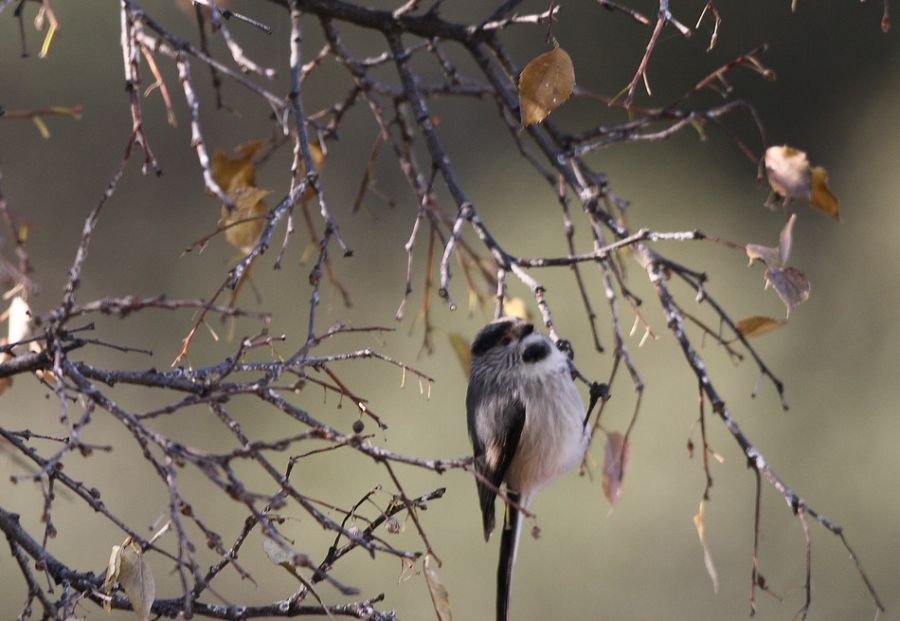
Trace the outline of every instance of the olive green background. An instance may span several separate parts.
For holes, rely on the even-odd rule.
[[[783,413],[771,384],[761,380],[757,398],[750,396],[759,376],[751,363],[736,365],[709,338],[701,351],[714,381],[743,428],[779,474],[815,508],[843,526],[888,609],[885,619],[900,619],[900,459],[898,455],[900,251],[896,242],[900,185],[900,48],[896,30],[881,34],[879,2],[801,2],[794,16],[787,0],[716,3],[724,18],[716,50],[705,53],[709,22],[689,41],[667,27],[648,68],[654,98],[640,92],[638,102],[662,105],[713,69],[765,41],[771,48],[760,60],[779,74],[773,83],[741,69],[730,76],[736,96],[756,103],[771,143],[797,145],[828,170],[845,219],[840,224],[800,206],[792,262],[810,277],[813,296],[791,316],[789,326],[754,342],[785,384],[791,409]],[[594,478],[569,474],[541,495],[534,506],[541,537],[524,536],[514,580],[514,619],[678,620],[747,618],[750,581],[754,480],[733,440],[717,420],[710,423],[710,442],[726,461],[713,464],[714,488],[706,513],[706,534],[722,583],[714,595],[692,521],[704,485],[699,455],[690,459],[685,443],[698,442],[696,385],[636,264],[629,282],[645,300],[642,312],[660,338],[639,348],[640,331],[627,341],[647,385],[621,501],[611,512],[599,484],[602,442],[593,448]],[[427,399],[411,375],[402,389],[400,369],[375,362],[335,364],[335,371],[390,427],[374,440],[392,450],[423,456],[459,457],[469,453],[464,421],[465,379],[445,335],[475,333],[488,315],[467,309],[464,279],[455,266],[452,292],[463,308],[453,314],[437,297],[432,301],[435,353],[421,354],[422,323],[414,321],[421,302],[427,234],[419,235],[414,287],[405,321],[392,320],[404,287],[405,252],[416,204],[385,147],[376,168],[378,189],[394,201],[393,208],[370,194],[360,214],[349,213],[376,130],[364,104],[349,115],[323,172],[325,192],[354,257],[333,261],[355,304],[346,310],[334,288],[324,284],[319,329],[338,321],[397,327],[384,338],[346,336],[324,348],[332,352],[372,347],[410,363],[436,379]],[[30,224],[28,247],[42,291],[30,303],[40,313],[56,305],[86,217],[120,160],[130,129],[115,2],[55,2],[63,28],[44,61],[36,58],[42,37],[30,25],[36,6],[26,5],[29,58],[21,58],[13,5],[0,15],[0,102],[7,110],[84,104],[84,119],[46,118],[52,137],[44,141],[29,121],[0,120],[0,169],[5,198]],[[189,119],[171,61],[158,58],[177,108],[178,128],[168,128],[157,92],[144,100],[147,134],[165,174],[141,177],[138,153],[99,222],[78,299],[128,295],[211,296],[235,255],[220,239],[203,252],[182,256],[183,248],[214,228],[220,206],[205,194],[189,136]],[[589,156],[617,194],[631,201],[630,223],[662,231],[699,229],[739,243],[775,244],[783,219],[761,207],[767,191],[755,181],[756,171],[720,130],[708,125],[703,142],[691,128],[664,143],[619,145]],[[509,252],[527,257],[565,254],[560,211],[552,190],[531,174],[489,101],[443,99],[433,105],[449,155],[480,215]],[[457,620],[492,619],[497,541],[483,544],[473,481],[460,471],[443,475],[397,466],[406,491],[413,496],[446,485],[446,496],[421,514]],[[591,2],[564,2],[555,34],[573,58],[580,87],[614,95],[630,80],[650,31]],[[166,490],[141,458],[134,440],[104,412],[98,412],[84,440],[114,446],[114,452],[66,458],[67,472],[98,487],[112,512],[144,530],[167,508]],[[768,485],[762,497],[761,572],[784,602],[759,594],[760,619],[790,619],[802,603],[804,544],[800,524]],[[660,244],[661,252],[710,274],[709,290],[738,318],[761,313],[783,318],[784,307],[741,254],[710,244]],[[272,251],[253,270],[262,301],[245,289],[241,305],[275,313],[271,333],[290,335],[278,351],[285,354],[305,338],[309,266],[297,265],[307,240],[301,222],[280,272],[271,271]],[[87,361],[122,368],[167,367],[191,323],[190,312],[146,311],[122,320],[97,316],[97,338],[155,350],[153,358],[98,349],[83,352]],[[837,538],[813,524],[813,620],[872,619],[872,604]],[[386,470],[352,452],[339,450],[302,461],[293,474],[296,486],[311,496],[348,507],[376,485],[394,491]],[[102,571],[112,546],[124,536],[61,490],[52,513],[59,532],[49,551],[78,569]],[[215,110],[207,70],[192,61],[205,139],[210,151],[269,136],[268,109],[227,79],[224,94],[241,117]],[[404,620],[434,618],[423,577],[402,580],[400,561],[357,553],[337,564],[334,576],[385,598]],[[559,332],[574,343],[581,371],[600,380],[609,374],[611,355],[592,352],[586,317],[568,270],[534,272],[545,283]],[[270,89],[287,92],[287,12],[268,3],[235,2],[233,6],[274,27],[271,37],[233,21],[230,27],[252,58],[279,70]],[[287,596],[297,587],[292,577],[266,561],[256,532],[239,557],[258,585],[225,571],[216,591],[231,601],[263,603]],[[34,381],[22,376],[0,400],[0,425],[60,433],[58,402]],[[188,468],[179,483],[200,515],[230,543],[245,514]],[[234,442],[215,418],[199,407],[154,422],[154,428],[199,448],[226,451]],[[0,451],[2,507],[20,512],[31,533],[40,536],[41,491],[32,483],[9,484],[9,476],[25,471],[7,448]],[[295,423],[244,398],[229,409],[255,438],[272,438],[298,431]],[[350,88],[344,71],[327,62],[303,88],[307,112],[319,109]],[[358,418],[355,407],[310,386],[295,401],[344,431]],[[553,116],[570,131],[626,119],[622,111],[575,99]],[[331,540],[303,511],[289,505],[284,530],[313,559],[321,558]],[[16,617],[26,589],[9,554],[0,555],[0,619]],[[624,430],[635,404],[631,385],[620,375],[603,422],[610,430]],[[511,54],[520,65],[546,48],[543,29],[523,26],[506,33]],[[197,367],[222,359],[237,345],[200,332],[188,362]],[[169,2],[146,2],[142,5],[174,31],[195,40],[196,25]],[[260,186],[285,194],[290,156],[287,148],[260,171]],[[138,410],[165,402],[164,396],[122,386],[109,392],[124,407]],[[488,12],[484,2],[445,0],[445,16],[472,22]],[[344,38],[359,56],[383,49],[381,37],[347,27]],[[584,269],[607,347],[610,329],[598,273]],[[162,559],[151,558],[161,598],[178,596],[178,581]],[[421,550],[414,526],[404,522],[402,534],[386,537],[397,547]],[[676,17],[693,26],[703,1],[672,3]],[[316,20],[306,20],[305,58],[318,51],[322,39]],[[241,469],[249,483],[271,493],[275,486],[254,468]],[[673,285],[686,309],[710,318],[683,288]],[[759,143],[744,119],[734,124],[754,150]],[[577,216],[579,250],[590,249],[585,222]],[[88,619],[106,619],[106,613],[89,604],[79,609]],[[259,323],[242,320],[235,334],[253,335]],[[448,45],[463,72],[474,76],[472,65]],[[326,602],[345,601],[331,587],[320,587]],[[375,75],[395,83],[396,72],[387,65]],[[544,2],[525,2],[521,11],[544,11]],[[416,68],[434,76],[435,64],[416,60]],[[714,104],[718,97],[704,92],[697,103]],[[620,304],[626,331],[634,316]],[[531,299],[513,278],[512,293]],[[222,337],[229,332],[217,319],[211,322]],[[652,15],[653,2],[633,4]],[[453,208],[439,181],[441,203]]]

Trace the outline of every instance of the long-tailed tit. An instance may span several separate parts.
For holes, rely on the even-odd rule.
[[[485,537],[487,541],[495,525],[495,492],[505,481],[508,500],[502,532],[497,581],[496,621],[507,621],[511,579],[522,522],[519,508],[527,509],[538,491],[579,462],[585,450],[588,439],[584,404],[574,383],[569,359],[545,336],[535,331],[533,325],[516,318],[503,317],[485,326],[475,338],[472,347],[472,360],[466,402],[469,435],[473,445],[476,470],[481,476],[477,481]]]

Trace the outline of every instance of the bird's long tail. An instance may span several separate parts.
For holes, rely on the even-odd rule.
[[[506,504],[506,517],[503,523],[503,529],[501,538],[497,579],[496,621],[507,621],[509,612],[510,592],[513,568],[516,557],[522,521],[520,511],[510,504]],[[507,496],[513,503],[520,504],[520,496],[517,492],[507,489]]]

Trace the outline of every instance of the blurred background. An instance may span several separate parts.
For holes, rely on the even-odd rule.
[[[773,83],[740,69],[730,77],[736,95],[756,105],[771,143],[795,145],[828,170],[842,208],[842,224],[799,205],[792,262],[812,280],[812,297],[792,314],[788,326],[753,342],[785,383],[790,410],[783,413],[772,385],[760,379],[752,363],[737,365],[708,338],[701,354],[740,425],[786,482],[815,509],[842,525],[888,610],[881,618],[900,619],[900,418],[900,321],[900,248],[895,239],[900,226],[900,42],[896,30],[882,34],[880,2],[801,2],[793,15],[788,0],[726,1],[716,3],[723,18],[717,48],[707,53],[710,20],[689,40],[667,26],[648,67],[653,97],[639,90],[639,105],[664,105],[718,66],[764,42],[770,50],[759,59],[779,76]],[[714,485],[706,512],[706,537],[722,583],[714,594],[692,520],[703,490],[702,463],[685,448],[690,437],[698,445],[696,385],[636,264],[629,283],[646,300],[642,312],[660,338],[639,346],[641,330],[627,342],[647,386],[620,501],[611,511],[601,488],[602,437],[593,449],[593,476],[568,475],[541,495],[534,506],[541,538],[524,537],[513,582],[514,619],[737,619],[748,615],[755,478],[721,423],[710,421],[710,443],[725,461],[713,464]],[[348,362],[334,370],[390,427],[373,440],[391,450],[426,457],[469,455],[464,419],[465,378],[446,335],[475,333],[492,310],[467,309],[465,284],[457,267],[453,284],[459,312],[433,298],[434,352],[424,352],[421,309],[427,234],[420,235],[412,293],[403,322],[393,321],[405,284],[405,252],[416,204],[386,147],[375,165],[376,188],[356,215],[350,212],[377,131],[365,105],[352,109],[323,169],[324,190],[354,257],[332,256],[354,305],[347,309],[335,288],[324,284],[318,328],[340,322],[396,327],[382,338],[349,336],[328,345],[327,352],[370,347],[409,363],[437,380],[428,390],[390,365]],[[28,120],[0,120],[2,194],[29,225],[28,250],[42,291],[29,302],[37,314],[56,306],[86,217],[122,158],[130,127],[115,6],[55,2],[61,28],[44,60],[37,57],[44,34],[33,29],[36,2],[24,6],[29,57],[23,58],[13,5],[0,14],[0,104],[7,110],[84,105],[82,120],[46,116],[49,140]],[[211,297],[236,255],[220,238],[201,253],[181,254],[185,247],[215,228],[220,204],[205,194],[190,136],[189,119],[172,62],[157,57],[175,103],[178,127],[168,127],[158,92],[143,100],[147,135],[164,175],[141,177],[138,152],[100,221],[83,274],[80,301],[127,294]],[[723,133],[710,125],[703,140],[690,128],[664,143],[617,145],[589,156],[617,194],[630,201],[629,222],[661,231],[698,229],[735,242],[774,245],[784,219],[762,208],[767,195],[752,165]],[[524,256],[559,256],[567,252],[555,194],[519,156],[491,101],[443,99],[432,106],[449,156],[481,216],[507,250]],[[396,467],[407,493],[414,496],[445,485],[447,493],[422,515],[456,619],[492,619],[497,542],[483,543],[474,483],[468,475]],[[612,96],[629,83],[650,30],[590,2],[563,2],[554,35],[573,57],[579,87]],[[169,500],[128,433],[100,411],[84,439],[116,450],[66,458],[66,472],[99,488],[112,512],[147,531]],[[776,492],[763,487],[759,567],[778,599],[759,594],[761,619],[790,619],[803,602],[804,539],[800,525]],[[661,244],[661,253],[709,274],[709,290],[737,319],[758,314],[784,318],[784,307],[743,255],[711,244]],[[277,351],[286,355],[305,338],[309,265],[300,265],[307,237],[301,221],[281,271],[271,271],[274,251],[263,257],[252,274],[259,298],[247,288],[239,305],[274,313],[271,333],[291,336]],[[97,339],[154,350],[153,358],[96,349],[82,354],[91,363],[118,368],[168,367],[192,323],[191,314],[150,310],[122,319],[96,317]],[[813,603],[809,619],[872,619],[873,605],[838,539],[813,524]],[[378,484],[386,490],[373,498],[383,509],[394,490],[387,472],[352,452],[335,451],[299,462],[293,480],[307,494],[347,508]],[[559,332],[574,343],[580,370],[604,380],[611,370],[610,329],[598,273],[585,269],[607,353],[592,352],[587,320],[569,270],[541,272]],[[216,109],[207,67],[191,63],[209,151],[271,136],[269,108],[227,79],[222,93],[235,114]],[[399,560],[356,553],[338,563],[333,575],[370,596],[381,592],[403,620],[434,618],[423,577],[405,575]],[[59,533],[49,551],[81,570],[104,571],[110,548],[125,536],[60,490],[52,513]],[[284,9],[267,3],[234,1],[231,6],[273,27],[271,37],[233,21],[229,25],[251,58],[279,71],[269,89],[288,92],[288,20]],[[242,550],[241,560],[256,576],[256,586],[226,571],[216,589],[233,601],[263,603],[292,594],[295,580],[266,560],[257,531]],[[36,381],[22,376],[0,400],[0,426],[60,434],[59,405]],[[228,546],[243,524],[244,511],[188,469],[179,483]],[[39,537],[42,496],[35,483],[10,484],[10,476],[28,471],[10,449],[0,450],[0,499]],[[198,407],[155,422],[156,429],[202,449],[225,451],[234,441],[208,412]],[[327,106],[351,87],[344,71],[328,60],[303,87],[307,112]],[[235,400],[230,410],[256,438],[274,438],[295,432],[294,423],[249,401]],[[553,114],[567,131],[627,120],[624,111],[579,98]],[[309,387],[295,399],[315,416],[347,432],[359,415],[353,404]],[[298,508],[288,506],[283,531],[312,559],[321,559],[332,539]],[[0,557],[0,619],[13,619],[25,601],[26,587],[11,556]],[[228,327],[213,319],[221,341],[199,332],[187,363],[196,367],[220,360],[237,348]],[[503,38],[519,67],[547,48],[541,26],[509,29]],[[197,41],[192,14],[170,1],[145,1],[142,6],[175,33]],[[603,419],[607,429],[624,431],[635,405],[632,387],[621,373]],[[283,149],[259,170],[259,184],[280,198],[288,191],[290,150]],[[172,397],[119,386],[108,393],[129,410],[150,409]],[[490,2],[446,0],[441,9],[445,18],[474,23],[490,12]],[[346,27],[343,35],[357,57],[382,51],[385,41],[373,34]],[[175,597],[180,589],[169,565],[153,557],[159,597]],[[304,58],[313,56],[323,45],[318,23],[305,21]],[[672,6],[679,20],[693,26],[705,2],[693,1]],[[411,521],[390,542],[405,549],[423,549]],[[752,148],[762,150],[746,119],[732,125]],[[249,467],[246,480],[272,494],[273,483]],[[463,74],[476,75],[460,50],[446,47]],[[257,333],[260,324],[246,319],[233,328],[238,337]],[[676,288],[686,309],[708,318],[686,290]],[[579,252],[590,249],[585,222],[578,218]],[[87,604],[79,610],[88,619],[107,618],[102,610]],[[526,1],[519,12],[543,12],[546,2]],[[324,585],[319,592],[330,603],[346,599]],[[531,302],[530,293],[512,280],[511,293]],[[653,2],[627,3],[652,16]],[[228,56],[218,38],[212,48],[223,61]],[[397,82],[389,65],[378,76]],[[634,316],[621,307],[626,331]],[[434,76],[433,62],[415,67]]]

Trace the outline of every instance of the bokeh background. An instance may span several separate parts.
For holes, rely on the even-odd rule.
[[[743,428],[782,477],[814,507],[843,526],[889,611],[880,618],[900,618],[900,419],[900,322],[900,251],[895,236],[900,227],[900,38],[880,31],[881,4],[849,1],[802,2],[794,15],[787,0],[727,1],[716,3],[724,19],[717,49],[705,53],[709,24],[688,41],[667,27],[649,67],[653,98],[641,92],[638,102],[662,104],[719,65],[765,41],[771,49],[760,59],[779,75],[774,83],[742,70],[733,75],[735,94],[757,105],[771,144],[787,143],[806,150],[814,163],[826,166],[842,206],[843,224],[800,207],[792,261],[813,281],[812,298],[793,313],[788,326],[755,342],[773,370],[786,382],[790,410],[782,413],[774,389],[764,381],[751,399],[758,372],[750,364],[736,365],[710,340],[702,351],[714,380]],[[713,594],[692,520],[703,488],[702,464],[685,449],[689,437],[698,442],[696,386],[638,269],[632,269],[631,285],[648,300],[642,311],[660,338],[639,348],[640,331],[628,342],[647,385],[622,499],[611,512],[598,477],[568,475],[539,498],[535,506],[541,538],[524,537],[515,577],[513,610],[515,619],[736,619],[748,615],[754,482],[733,440],[716,420],[710,426],[711,446],[726,459],[712,468],[715,481],[705,529],[722,584]],[[5,199],[29,222],[28,247],[42,291],[30,303],[40,313],[56,305],[86,217],[119,162],[131,127],[119,48],[119,13],[113,3],[56,2],[62,29],[44,60],[36,58],[42,36],[29,25],[37,5],[25,5],[29,58],[23,58],[12,5],[0,15],[0,104],[8,110],[82,104],[83,120],[48,118],[49,141],[28,121],[0,120],[0,168]],[[211,296],[235,255],[220,239],[202,253],[182,256],[183,248],[214,228],[220,206],[205,194],[189,139],[188,117],[171,62],[160,59],[178,114],[178,128],[169,128],[157,93],[144,100],[147,133],[165,174],[141,177],[137,155],[96,229],[79,299],[124,295]],[[762,207],[767,191],[756,182],[756,169],[721,132],[709,126],[705,142],[689,130],[664,143],[619,145],[589,157],[619,195],[631,201],[630,223],[664,231],[697,228],[736,242],[774,244],[783,220]],[[428,398],[393,366],[351,362],[335,370],[390,426],[376,441],[393,450],[424,456],[461,456],[469,453],[464,421],[465,379],[446,334],[473,334],[488,317],[478,309],[453,312],[434,299],[434,353],[422,353],[421,301],[426,237],[422,235],[408,317],[383,339],[347,337],[330,351],[372,346],[437,378]],[[404,287],[405,252],[416,203],[387,154],[376,163],[377,187],[392,203],[369,195],[360,214],[349,213],[376,132],[367,109],[357,105],[331,150],[323,175],[327,196],[355,256],[334,263],[354,302],[351,309],[326,284],[319,323],[391,324]],[[481,216],[508,250],[521,255],[554,256],[566,252],[559,208],[552,191],[531,174],[488,101],[441,100],[433,106],[450,156]],[[492,619],[497,542],[484,545],[473,484],[467,475],[398,468],[410,495],[446,485],[447,495],[422,514],[457,619]],[[611,96],[632,76],[650,31],[591,2],[564,2],[554,34],[573,57],[579,85]],[[147,530],[168,501],[126,432],[99,411],[86,439],[116,450],[66,459],[66,471],[99,487],[112,511]],[[804,547],[801,527],[775,492],[766,486],[762,502],[761,571],[784,602],[760,593],[761,619],[790,619],[802,603]],[[707,244],[668,245],[661,250],[710,274],[710,289],[738,318],[755,314],[783,315],[783,306],[740,254]],[[242,305],[275,313],[271,332],[291,335],[284,352],[305,336],[309,266],[298,265],[306,242],[301,226],[281,272],[271,271],[272,252],[253,270],[260,301],[247,289]],[[129,368],[166,367],[191,324],[190,314],[147,311],[123,320],[97,318],[98,338],[155,350],[153,359],[105,351],[85,352],[92,363]],[[836,537],[813,525],[813,619],[871,619],[873,605]],[[293,476],[308,494],[347,507],[376,485],[392,490],[387,472],[353,453],[336,451],[302,462]],[[397,559],[357,554],[338,563],[334,575],[371,595],[382,592],[404,620],[434,617],[423,577],[403,578]],[[225,97],[240,116],[215,110],[207,71],[192,64],[208,148],[224,149],[271,134],[267,108],[226,80]],[[49,549],[78,568],[103,571],[111,546],[124,536],[62,492],[53,508],[59,535]],[[558,329],[575,344],[579,367],[591,377],[606,378],[612,357],[591,351],[587,320],[568,270],[536,274],[547,284]],[[251,57],[280,71],[270,88],[287,93],[287,20],[285,10],[267,3],[235,1],[232,6],[273,26],[271,37],[232,22],[231,27]],[[24,376],[0,400],[0,425],[59,433],[58,403]],[[257,586],[227,574],[217,589],[235,601],[267,602],[294,592],[294,579],[266,562],[257,533],[240,556],[257,577]],[[0,496],[4,508],[19,511],[33,533],[40,533],[41,494],[35,485],[8,481],[25,469],[6,448],[0,452]],[[197,408],[157,422],[158,429],[199,447],[223,450],[231,439],[209,414]],[[243,522],[242,510],[186,471],[180,484],[228,543]],[[233,403],[232,412],[259,438],[285,436],[295,424],[248,401]],[[284,531],[312,558],[321,558],[331,540],[300,510],[289,506]],[[296,398],[315,415],[344,430],[359,416],[351,403],[309,389]],[[326,105],[350,86],[343,72],[328,62],[304,87],[308,112]],[[623,112],[578,99],[553,115],[568,130],[624,119]],[[0,557],[0,619],[13,619],[25,598],[24,584],[10,556]],[[519,27],[505,36],[519,66],[546,48],[543,28]],[[196,24],[175,3],[145,1],[143,6],[175,32],[196,41]],[[621,375],[604,420],[609,429],[624,430],[635,402],[631,387]],[[194,367],[219,360],[236,346],[202,332],[188,360]],[[260,186],[285,193],[289,155],[285,149],[260,171]],[[488,12],[489,3],[455,0],[442,3],[446,17],[473,22]],[[165,400],[146,391],[118,387],[110,393],[126,407],[143,410]],[[383,49],[380,37],[348,28],[344,34],[357,56]],[[585,270],[606,345],[611,342],[598,274]],[[153,559],[161,598],[177,595],[177,579],[160,559]],[[677,18],[693,25],[704,2],[673,4]],[[411,522],[391,541],[399,547],[421,549]],[[322,46],[318,25],[307,21],[306,58]],[[271,483],[250,468],[247,480],[271,492]],[[453,296],[465,302],[464,281],[457,272]],[[90,604],[80,610],[90,620],[107,616]],[[238,322],[236,335],[253,334],[258,324]],[[578,220],[580,248],[589,248],[583,220]],[[758,144],[744,122],[735,123],[750,144]],[[326,601],[344,601],[335,591],[322,586]],[[546,3],[529,1],[520,10],[541,11]],[[628,3],[652,15],[653,2]],[[681,290],[687,308],[703,313]],[[602,464],[602,441],[591,453]],[[378,75],[394,82],[389,66]]]

